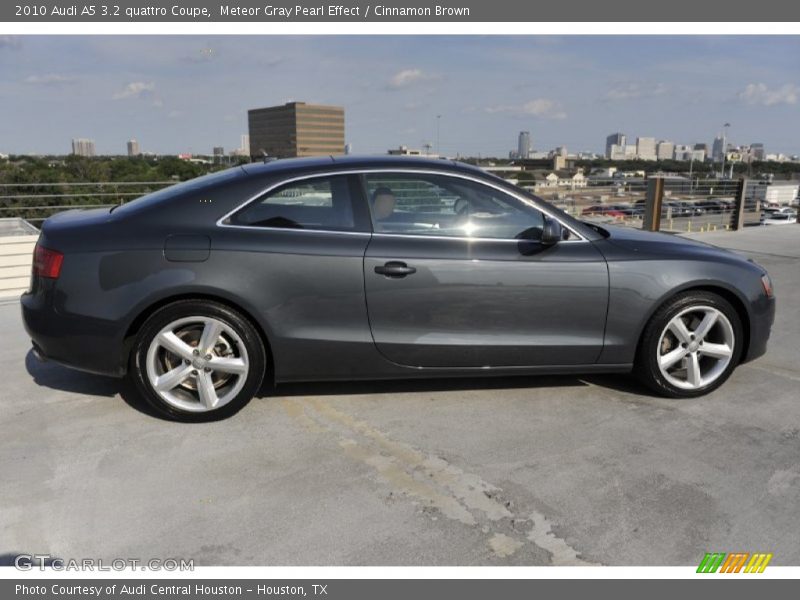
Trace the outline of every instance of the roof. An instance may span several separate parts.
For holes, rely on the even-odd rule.
[[[321,170],[335,166],[344,169],[387,168],[402,168],[445,169],[465,172],[487,176],[486,172],[477,167],[453,160],[413,156],[379,155],[343,155],[337,156],[279,159],[264,163],[256,162],[243,165],[242,169],[249,175],[259,175],[282,174],[288,171],[304,172]]]

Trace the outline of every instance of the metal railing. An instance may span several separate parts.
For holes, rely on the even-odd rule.
[[[19,217],[35,224],[40,223],[57,212],[74,209],[111,207],[131,200],[154,191],[173,185],[176,181],[165,181],[129,182],[55,183],[47,182],[0,184],[0,218]]]
[[[597,183],[590,180],[570,186],[522,186],[579,219],[675,233],[736,229],[752,224],[758,224],[761,218],[761,206],[754,194],[755,186],[748,185],[748,180],[706,180],[663,177],[650,177]],[[37,225],[57,212],[72,209],[111,207],[174,184],[174,180],[135,182],[55,183],[48,182],[0,184],[0,218],[19,217]]]
[[[651,177],[615,182],[603,182],[598,185],[584,184],[568,187],[527,187],[532,192],[577,218],[585,220],[674,233],[738,229],[744,226],[758,224],[761,219],[761,206],[747,180],[692,180],[664,177]]]

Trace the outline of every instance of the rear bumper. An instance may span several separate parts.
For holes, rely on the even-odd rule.
[[[20,299],[23,324],[33,343],[33,351],[40,359],[53,361],[75,369],[93,373],[120,377],[125,374],[125,365],[121,358],[124,354],[117,328],[110,322],[78,315],[65,315],[57,312],[52,301],[53,289],[40,289],[34,293],[24,293]]]

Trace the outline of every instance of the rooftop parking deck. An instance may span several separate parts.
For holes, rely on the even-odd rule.
[[[1,563],[18,553],[47,553],[64,558],[165,557],[193,558],[197,565],[531,564],[696,565],[707,551],[761,551],[774,553],[773,565],[800,564],[797,510],[800,499],[800,341],[800,225],[697,234],[693,237],[747,254],[770,270],[778,297],[777,314],[768,354],[753,363],[741,366],[720,390],[704,398],[673,401],[652,396],[623,376],[557,377],[292,385],[269,390],[230,420],[202,425],[174,424],[149,415],[126,382],[76,372],[33,358],[15,300],[0,305],[0,360],[5,367],[0,403],[0,459],[3,475],[0,497]]]

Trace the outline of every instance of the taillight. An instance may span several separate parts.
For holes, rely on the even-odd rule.
[[[59,277],[63,261],[63,253],[47,248],[37,244],[34,249],[33,262],[33,275],[42,277],[55,279]]]

